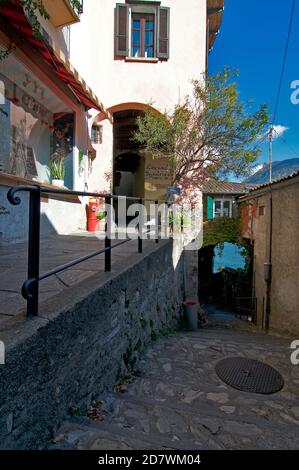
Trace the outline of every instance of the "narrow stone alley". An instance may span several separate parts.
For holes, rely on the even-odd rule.
[[[195,332],[183,331],[159,339],[143,354],[131,379],[109,392],[95,399],[94,405],[99,407],[98,420],[85,417],[72,417],[63,424],[49,448],[60,449],[124,450],[137,449],[163,450],[168,449],[182,450],[223,449],[299,449],[298,431],[299,421],[299,366],[291,365],[291,339],[267,335],[256,331],[251,325],[232,316],[218,312],[208,317],[208,326]],[[223,383],[215,372],[215,365],[224,358],[237,356],[259,360],[271,365],[283,376],[285,384],[280,392],[269,395],[241,392]]]

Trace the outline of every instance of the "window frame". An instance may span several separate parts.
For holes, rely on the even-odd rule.
[[[158,60],[157,48],[158,42],[158,6],[154,5],[130,5],[129,8],[129,54],[127,59],[132,60],[142,60],[147,61]],[[142,56],[136,57],[132,54],[133,44],[132,46],[133,18],[133,14],[144,15],[154,15],[154,32],[153,57],[148,57]],[[141,45],[142,43],[142,37],[141,39]]]
[[[155,15],[151,13],[138,13],[132,12],[131,19],[131,40],[130,49],[131,57],[136,58],[151,59],[155,59],[155,38],[156,32]],[[153,37],[151,45],[147,46],[146,43],[146,36],[147,32],[151,32]],[[136,30],[140,33],[139,43],[134,43],[133,35]],[[135,56],[133,52],[133,47],[138,47],[140,51],[140,56]],[[147,52],[146,50],[148,47],[152,49],[154,55],[150,56],[146,56]],[[153,24],[152,30],[147,30],[147,21],[150,20]],[[139,29],[135,29],[134,25],[135,20],[140,22]]]
[[[224,213],[224,202],[229,202],[230,207],[229,212],[229,218],[232,218],[232,207],[233,209],[232,199],[228,198],[221,198],[217,197],[219,198],[214,198],[213,205],[213,219],[221,217],[228,217],[223,215]],[[216,211],[215,207],[217,202],[220,202],[221,204],[221,215],[216,215]]]
[[[91,128],[90,135],[90,137],[92,145],[101,145],[103,141],[103,126],[99,124],[93,124]],[[99,140],[97,141],[93,138],[94,136],[94,132],[98,132],[98,134]]]

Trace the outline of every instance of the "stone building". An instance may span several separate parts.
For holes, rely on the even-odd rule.
[[[203,185],[203,216],[204,220],[212,220],[218,217],[230,217],[228,218],[236,217],[238,213],[237,208],[237,199],[248,192],[252,186],[248,184],[225,181],[220,181],[214,178],[208,178]]]
[[[276,181],[271,184],[264,184],[239,199],[240,208],[242,216],[243,232],[244,237],[250,240],[254,246],[254,277],[253,281],[256,300],[257,325],[265,329],[294,334],[299,332],[299,276],[298,272],[299,258],[299,247],[298,243],[299,223],[299,171],[287,177]]]

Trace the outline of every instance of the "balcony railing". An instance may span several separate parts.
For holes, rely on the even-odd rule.
[[[16,206],[21,203],[21,198],[15,194],[24,191],[30,194],[29,205],[29,226],[28,249],[28,278],[24,283],[22,289],[22,294],[27,302],[27,317],[38,316],[39,300],[39,286],[40,282],[77,265],[93,258],[101,254],[105,254],[105,272],[111,272],[111,262],[112,250],[130,241],[128,237],[112,245],[112,234],[111,236],[113,218],[112,209],[113,201],[125,196],[119,196],[85,192],[64,190],[52,188],[45,188],[38,186],[17,186],[11,188],[8,192],[7,196],[8,200],[11,204]],[[48,196],[67,195],[95,198],[100,198],[105,200],[106,223],[105,230],[105,247],[94,252],[44,273],[40,275],[40,231],[41,199],[43,194]],[[127,200],[133,201],[141,206],[145,203],[149,202],[155,205],[155,225],[148,230],[144,230],[145,223],[142,210],[138,211],[138,232],[136,236],[138,243],[138,253],[143,253],[143,240],[149,232],[154,232],[152,237],[158,244],[161,237],[159,221],[159,203],[166,204],[167,212],[170,205],[163,201],[142,198],[126,197]]]

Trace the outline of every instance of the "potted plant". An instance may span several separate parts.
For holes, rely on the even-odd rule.
[[[65,171],[65,167],[63,159],[58,159],[53,161],[50,165],[50,172],[52,179],[52,184],[63,189],[64,185]]]
[[[99,227],[98,225],[99,230],[104,231],[105,229],[105,223],[106,213],[105,211],[101,211],[97,214],[97,218],[99,221]]]

